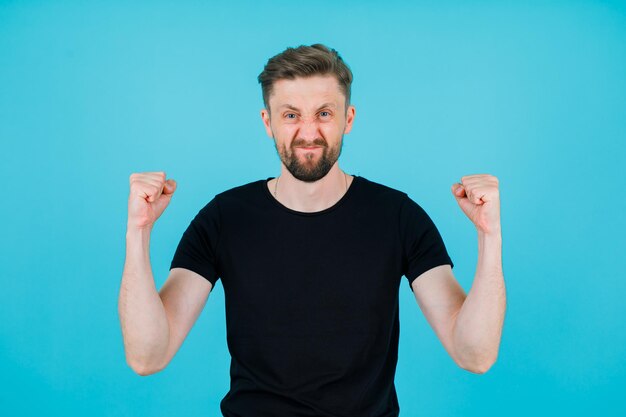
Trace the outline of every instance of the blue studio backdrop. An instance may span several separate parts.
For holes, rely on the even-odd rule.
[[[500,179],[504,270],[508,303],[498,362],[482,376],[460,369],[448,355],[421,312],[404,277],[400,289],[400,346],[396,383],[402,416],[522,416],[583,415],[622,416],[626,414],[626,319],[625,308],[626,200],[624,190],[626,144],[626,7],[616,1],[523,2],[310,2],[144,1],[140,2],[0,1],[0,6],[0,176],[2,183],[0,242],[0,414],[7,416],[218,416],[219,402],[229,388],[229,356],[226,343],[223,289],[219,280],[202,313],[173,361],[163,371],[145,378],[134,373],[125,362],[117,302],[124,260],[129,175],[134,172],[164,171],[179,184],[171,203],[153,229],[150,252],[157,289],[164,283],[175,247],[192,218],[215,194],[238,185],[279,174],[280,163],[271,139],[266,136],[259,113],[263,103],[257,78],[268,58],[288,47],[321,42],[337,49],[354,71],[353,102],[357,109],[354,130],[345,137],[340,168],[408,193],[435,220],[455,264],[454,274],[466,292],[472,287],[477,257],[477,231],[459,208],[449,188],[465,174],[490,173]]]

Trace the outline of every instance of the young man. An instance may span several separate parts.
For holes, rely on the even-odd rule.
[[[337,52],[322,45],[292,47],[270,59],[259,77],[266,107],[260,113],[268,135],[273,139],[282,164],[280,176],[256,181],[217,194],[191,221],[176,249],[167,281],[157,293],[150,268],[148,245],[151,228],[168,204],[177,185],[162,172],[131,174],[127,239],[127,254],[120,294],[119,309],[128,364],[142,376],[160,371],[170,362],[199,315],[215,282],[221,277],[225,296],[228,347],[231,355],[231,387],[220,404],[223,416],[398,416],[399,408],[394,383],[399,336],[398,297],[402,275],[407,277],[418,304],[447,351],[458,366],[475,373],[485,373],[497,359],[505,308],[505,290],[502,272],[498,182],[492,175],[469,175],[452,186],[452,194],[478,231],[479,257],[472,290],[466,295],[452,274],[452,263],[438,230],[424,210],[405,193],[339,169],[343,135],[350,132],[356,112],[350,101],[352,74]]]

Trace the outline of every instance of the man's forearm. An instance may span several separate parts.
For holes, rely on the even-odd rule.
[[[481,373],[487,371],[493,364],[497,358],[501,337],[506,305],[506,294],[502,266],[502,240],[500,231],[489,235],[478,231],[478,259],[475,277],[471,288],[456,318],[454,332],[454,342],[459,360],[465,369]]]
[[[169,327],[164,306],[155,286],[149,258],[149,250],[150,230],[134,230],[128,229],[126,237],[126,256],[118,304],[118,309],[122,330],[126,357],[129,365],[139,374],[146,375],[159,369],[161,359],[166,356],[169,340]]]

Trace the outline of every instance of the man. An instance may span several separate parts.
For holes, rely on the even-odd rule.
[[[282,164],[280,175],[242,185],[218,194],[200,210],[185,231],[173,257],[169,277],[158,293],[150,269],[148,245],[151,227],[169,203],[177,184],[162,172],[131,174],[126,256],[119,305],[127,362],[139,375],[149,375],[163,369],[170,362],[199,315],[216,280],[222,278],[225,297],[228,348],[231,354],[231,388],[220,404],[224,416],[398,416],[399,409],[394,382],[399,337],[398,294],[402,276],[406,276],[420,308],[453,360],[462,368],[475,373],[485,373],[497,359],[505,308],[505,290],[502,272],[498,182],[492,175],[468,175],[452,186],[452,194],[478,231],[479,257],[474,283],[467,296],[452,274],[452,263],[438,230],[424,210],[405,193],[342,171],[338,164],[344,134],[351,132],[356,110],[349,102],[352,74],[337,52],[322,45],[291,47],[269,60],[260,76],[265,107],[260,113],[267,133],[273,139]]]

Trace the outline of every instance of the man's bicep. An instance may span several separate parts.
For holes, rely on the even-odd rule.
[[[453,330],[456,317],[466,297],[465,292],[454,276],[450,265],[440,265],[426,271],[413,280],[411,285],[417,302],[425,317],[452,358],[456,362],[453,343]]]
[[[205,306],[207,300],[213,286],[211,282],[201,275],[195,272],[185,268],[176,267],[171,269],[168,278],[161,288],[159,294],[163,303],[168,319],[170,331],[170,336],[167,355],[164,366],[168,364],[177,352]]]

